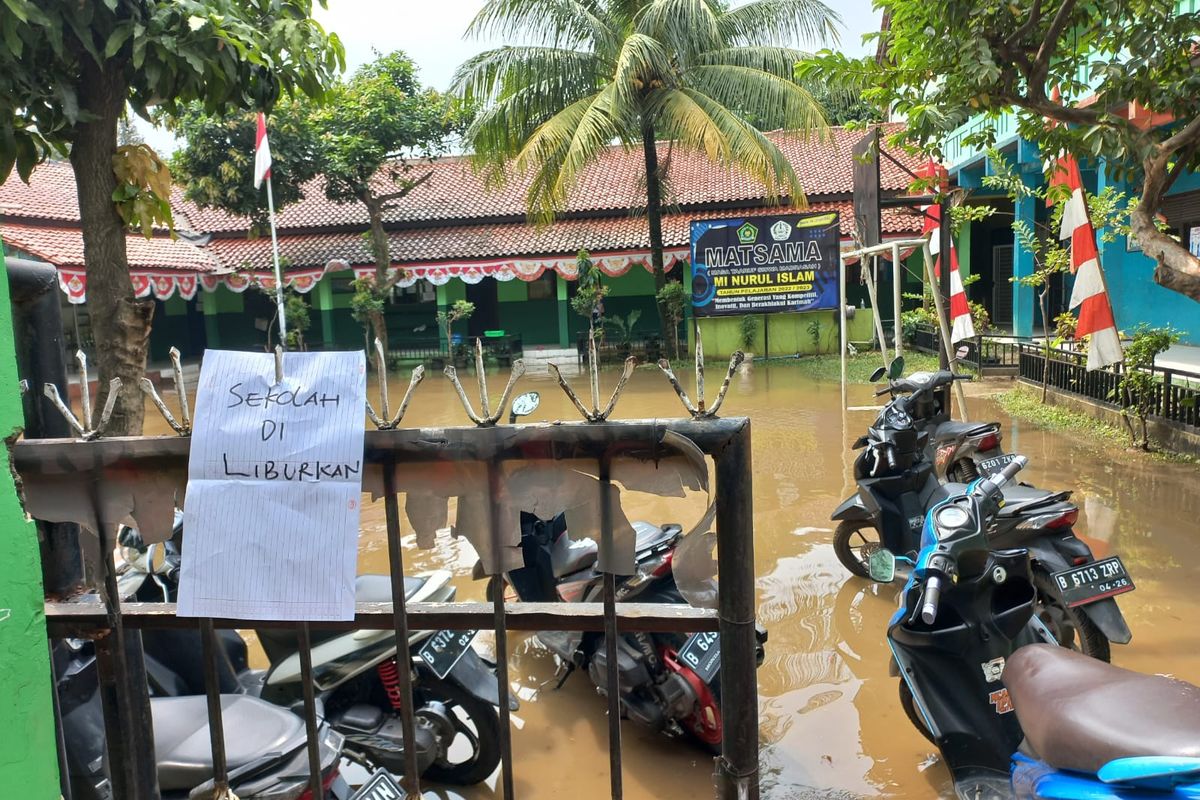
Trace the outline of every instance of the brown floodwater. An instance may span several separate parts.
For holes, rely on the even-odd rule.
[[[896,603],[896,590],[848,577],[833,555],[829,512],[853,490],[848,444],[864,432],[873,415],[860,411],[841,413],[838,384],[815,382],[792,365],[759,365],[735,378],[723,412],[752,418],[758,619],[771,633],[759,675],[762,796],[780,800],[808,797],[951,797],[947,776],[931,748],[910,726],[898,702],[896,679],[889,677],[885,625]],[[1122,666],[1200,683],[1200,603],[1196,590],[1200,576],[1200,498],[1196,466],[1158,462],[1111,446],[1079,443],[1073,436],[1014,423],[992,400],[970,399],[971,418],[1001,420],[1007,450],[1025,453],[1032,462],[1021,477],[1041,487],[1073,489],[1082,512],[1077,529],[1098,553],[1120,554],[1138,588],[1118,600],[1134,634],[1132,644],[1113,647],[1113,661]],[[576,673],[557,691],[555,659],[530,636],[510,632],[510,674],[522,707],[514,716],[515,785],[518,796],[599,800],[609,793],[605,705],[584,674]],[[711,797],[712,761],[693,748],[624,723],[624,794],[629,799]],[[454,574],[460,600],[482,598],[483,586],[470,580],[475,554],[467,541],[439,534],[434,550],[418,550],[408,521],[403,522],[407,570],[448,569]],[[618,418],[678,417],[678,400],[657,370],[641,369],[632,378],[617,409]],[[434,373],[417,390],[404,423],[414,426],[450,426],[467,422],[448,381]],[[702,495],[681,500],[624,492],[624,506],[629,518],[690,525],[705,508]],[[364,503],[359,572],[387,572],[386,527],[381,503]],[[543,402],[530,421],[572,420],[577,417],[557,385],[546,377],[526,376],[518,391],[539,390]],[[493,780],[490,785],[437,793],[471,799],[499,796]],[[872,405],[869,386],[850,388],[850,405]],[[169,432],[155,421],[148,408],[147,432]],[[398,398],[403,387],[398,380],[391,397]]]

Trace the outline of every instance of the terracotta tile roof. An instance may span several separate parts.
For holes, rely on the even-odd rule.
[[[549,226],[535,226],[523,222],[445,226],[396,230],[389,233],[395,264],[473,260],[511,256],[570,255],[582,247],[596,253],[629,250],[644,250],[649,247],[646,219],[624,215],[602,218],[560,220]],[[349,232],[285,235],[279,238],[280,252],[293,269],[323,267],[332,260],[342,260],[353,266],[374,263],[367,243],[359,233]],[[238,238],[213,239],[208,247],[227,268],[263,270],[271,269],[270,238],[262,237],[253,240]],[[737,211],[666,215],[663,221],[664,243],[669,248],[689,245],[689,224],[693,219],[738,216]],[[897,208],[884,210],[883,229],[888,234],[920,234],[920,219]],[[811,204],[809,211],[839,210],[843,236],[850,236],[853,222],[851,202]],[[773,209],[756,209],[748,215],[772,213]]]
[[[60,268],[84,267],[82,232],[76,227],[62,226],[29,225],[5,221],[0,226],[0,234],[6,246],[27,252]],[[129,233],[126,238],[129,265],[133,269],[162,269],[192,272],[215,272],[221,270],[214,254],[183,239],[172,240],[165,235],[147,239],[139,234]]]
[[[414,175],[432,171],[432,176],[395,205],[386,218],[388,222],[410,224],[526,215],[527,178],[515,177],[499,187],[488,184],[463,157],[451,157],[413,168]],[[810,200],[844,198],[852,194],[852,145],[865,134],[834,127],[826,140],[781,132],[768,134],[792,162]],[[660,159],[669,160],[669,201],[683,207],[727,203],[754,203],[764,199],[764,187],[740,171],[714,166],[702,152],[673,149],[665,143],[659,145]],[[640,150],[613,146],[583,172],[563,211],[566,215],[644,207],[644,167]],[[366,227],[366,212],[359,203],[338,205],[326,200],[320,177],[306,186],[304,199],[282,210],[277,217],[280,229],[306,229],[336,227]],[[220,211],[198,208],[188,202],[185,211],[194,229],[214,233],[246,230],[246,221]],[[881,189],[900,192],[912,181],[902,169],[885,158],[881,165]],[[922,161],[901,153],[893,153],[897,160],[914,170]],[[887,125],[885,131],[895,130],[899,125]]]

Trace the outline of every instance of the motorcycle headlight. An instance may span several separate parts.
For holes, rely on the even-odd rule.
[[[942,508],[937,511],[935,515],[935,521],[939,528],[957,529],[964,527],[969,523],[970,517],[967,512],[957,506],[950,505]]]

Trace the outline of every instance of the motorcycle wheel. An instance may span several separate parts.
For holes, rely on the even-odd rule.
[[[500,762],[500,721],[496,709],[490,704],[473,696],[456,684],[438,681],[422,687],[423,699],[439,701],[445,705],[457,734],[448,751],[427,768],[422,777],[442,783],[463,786],[477,784],[487,779],[496,769]],[[464,740],[471,750],[465,759],[456,758]]]
[[[911,723],[924,738],[933,744],[937,744],[923,717],[916,707],[915,702],[911,689],[905,680],[899,679],[899,696],[901,705]]]
[[[1081,609],[1066,606],[1054,589],[1051,577],[1040,570],[1034,570],[1034,581],[1037,597],[1035,612],[1055,637],[1059,644],[1106,663],[1111,661],[1110,643],[1107,638]]]
[[[852,574],[860,577],[869,578],[868,562],[872,553],[883,548],[881,536],[872,522],[863,520],[845,520],[839,523],[834,535],[833,544],[835,553],[840,563]]]

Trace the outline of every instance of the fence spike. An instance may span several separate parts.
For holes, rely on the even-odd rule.
[[[109,386],[109,391],[99,422],[91,433],[90,438],[99,438],[107,427],[113,412],[118,395],[123,384],[121,378],[115,377],[111,379]]]
[[[90,378],[88,372],[86,355],[82,349],[78,349],[76,353],[76,359],[79,366],[80,378],[81,423],[84,428],[89,429],[93,426],[93,416],[90,391]]]
[[[464,407],[468,416],[476,425],[481,426],[485,425],[485,420],[477,415],[458,377],[456,368],[452,365],[447,365],[444,369],[444,374],[451,382],[458,394],[460,401]]]
[[[387,426],[390,429],[395,429],[405,414],[411,400],[413,393],[418,385],[423,381],[425,374],[425,369],[423,365],[418,365],[413,371],[410,379],[410,383],[405,393],[400,405],[392,419],[388,421]]]
[[[376,360],[377,372],[380,388],[380,398],[381,402],[380,417],[385,420],[389,417],[389,401],[388,390],[386,357],[382,343],[377,336],[374,341],[374,345]]]
[[[180,435],[185,435],[189,432],[187,427],[179,423],[171,413],[164,401],[157,391],[152,381],[144,375],[139,382],[140,387],[143,393],[149,397],[168,424]]]
[[[59,412],[76,432],[81,437],[86,436],[86,431],[75,415],[62,399],[56,385],[52,383],[46,383],[44,386],[44,394],[52,403]]]
[[[590,413],[580,400],[574,390],[562,375],[557,365],[552,363],[548,363],[547,367],[555,376],[560,386],[576,408],[586,420],[590,420]]]
[[[744,352],[740,350],[736,350],[731,356],[729,366],[725,377],[716,399],[711,408],[707,411],[706,416],[711,418],[716,416],[720,408],[723,403],[731,382],[731,378],[739,366],[744,362],[745,356]]]
[[[190,432],[191,428],[191,420],[189,402],[183,375],[180,350],[173,346],[169,352],[173,370],[176,390],[179,403],[183,428]]]
[[[619,396],[637,365],[638,361],[637,357],[632,355],[626,358],[621,376],[605,408],[599,415],[599,421],[606,420],[614,409],[618,400]]]
[[[589,326],[589,371],[591,395],[591,403],[594,414],[598,409],[599,403],[599,367],[597,350],[595,340],[595,333],[594,326]]]
[[[696,391],[697,397],[696,401],[698,410],[702,415],[705,411],[704,352],[700,328],[697,322],[695,333],[696,338],[695,357]]]
[[[385,422],[378,416],[369,399],[368,398],[365,402],[367,416],[378,429],[382,429],[386,427]]]
[[[701,413],[693,404],[675,375],[668,360],[664,358],[658,361],[658,365],[672,386],[685,408],[693,417],[697,417]]]
[[[284,380],[283,355],[283,351],[282,346],[276,345],[274,349],[275,377],[276,385],[282,384]]]

